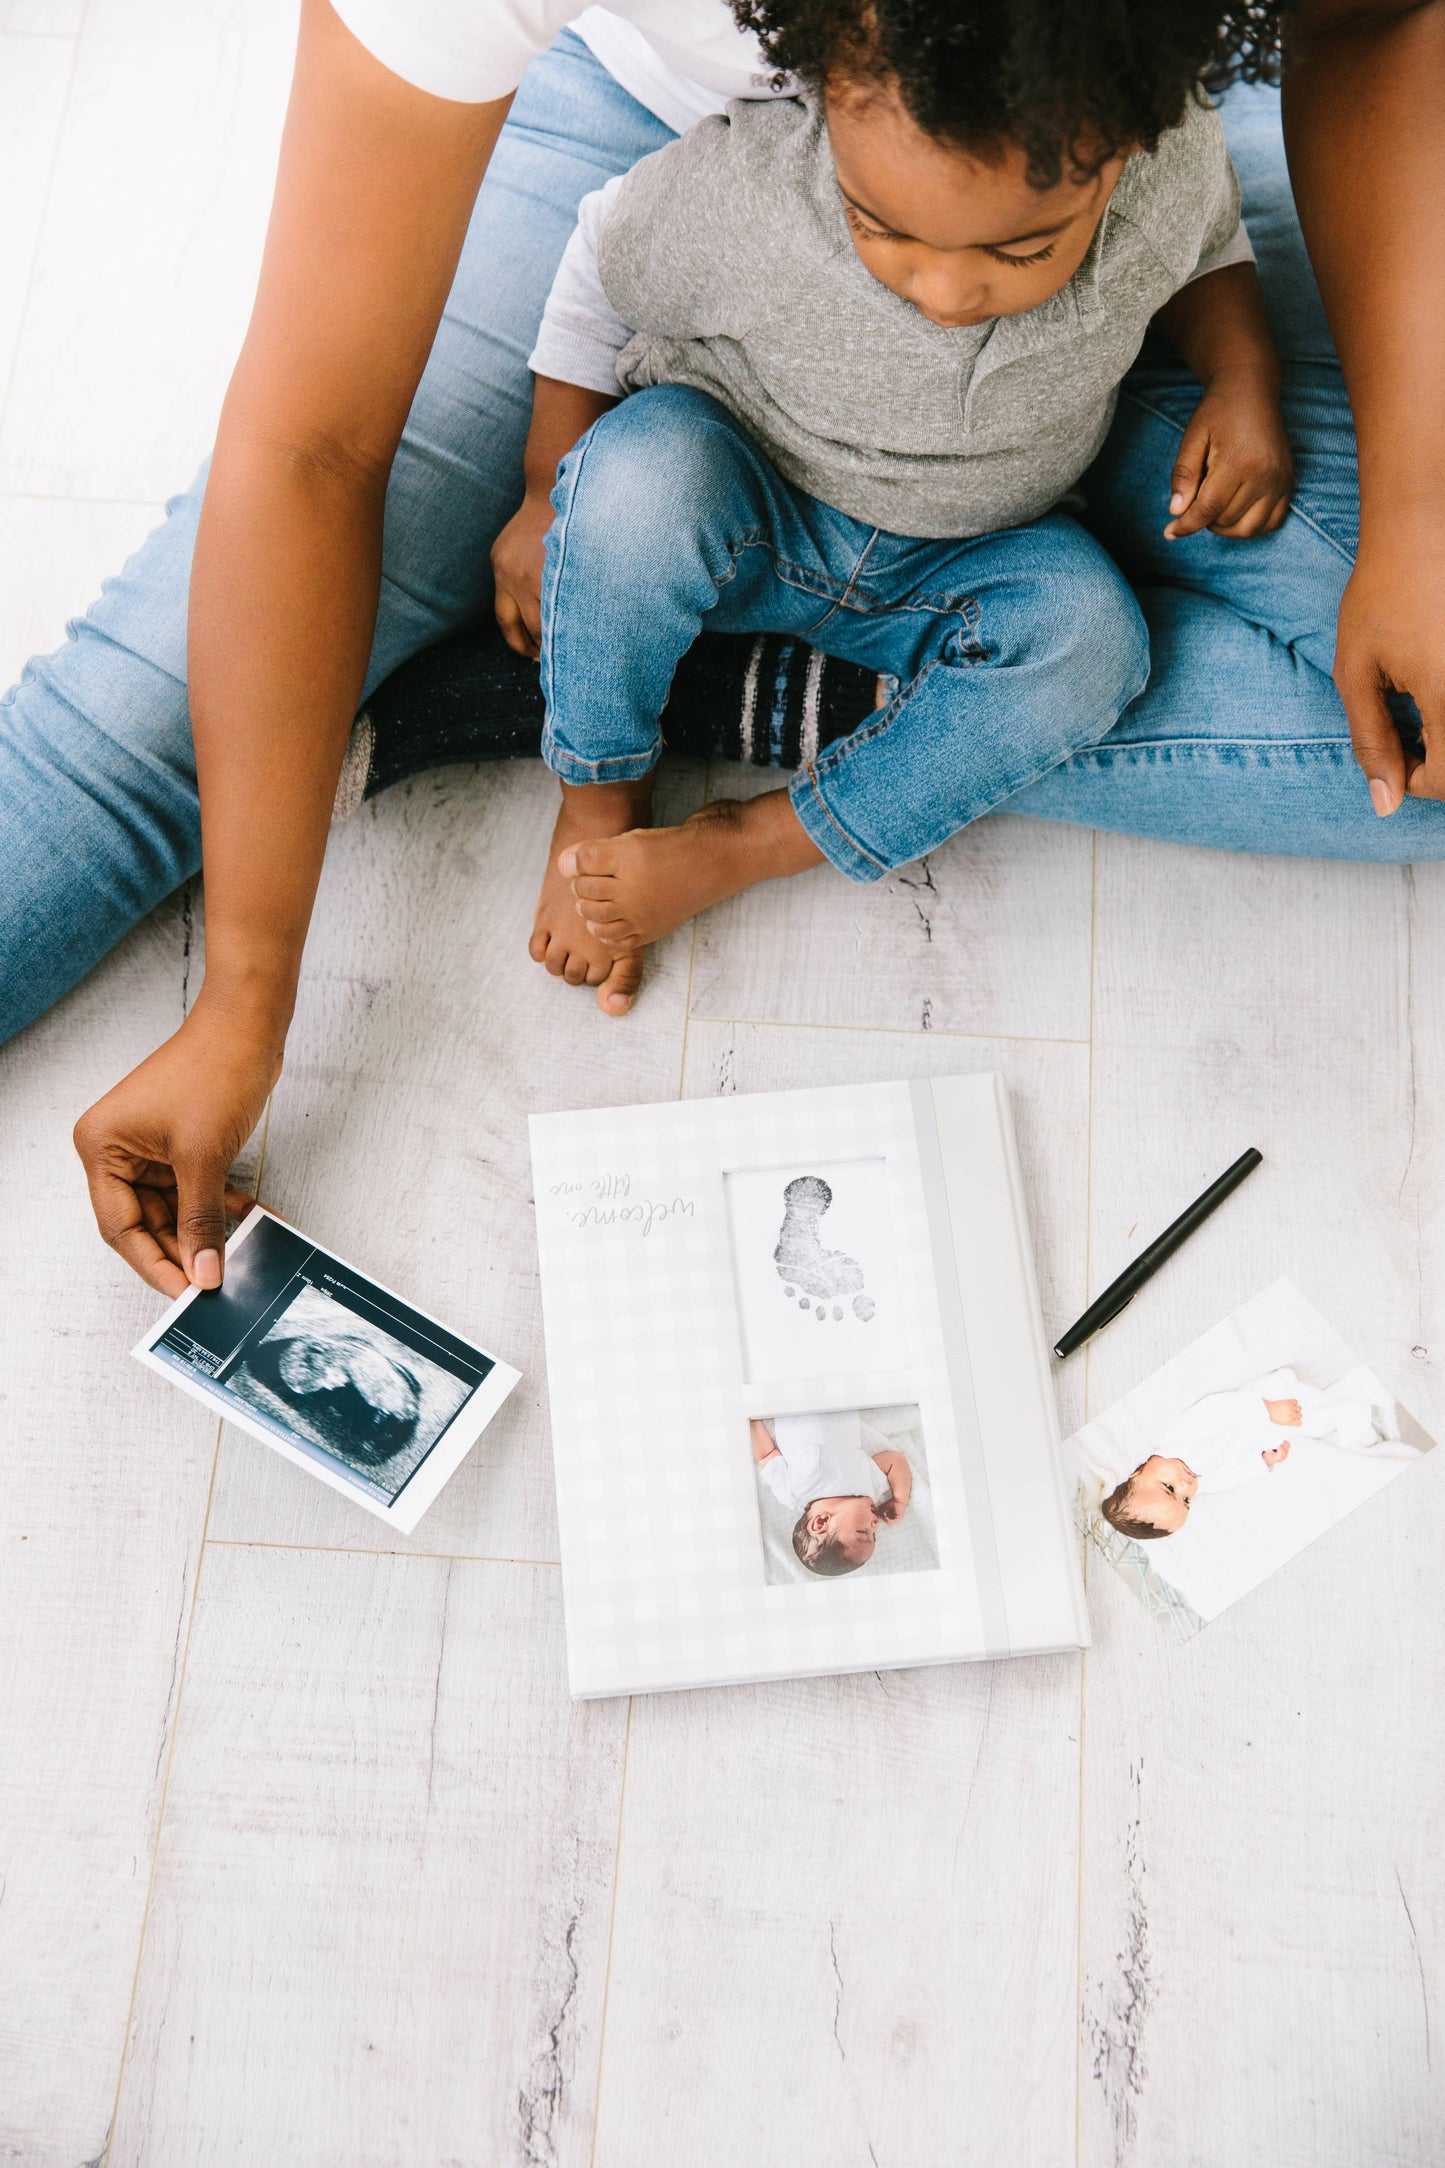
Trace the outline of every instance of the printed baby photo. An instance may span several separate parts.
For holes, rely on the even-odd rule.
[[[878,1157],[727,1172],[724,1178],[730,1240],[747,1382],[759,1383],[849,1371],[897,1369],[908,1363],[908,1335],[897,1287],[887,1160]]]
[[[910,1406],[789,1414],[750,1419],[749,1430],[758,1491],[765,1580],[771,1583],[815,1583],[847,1576],[926,1571],[938,1567],[936,1528],[919,1409]]]
[[[1151,1609],[1182,1638],[1191,1635],[1427,1452],[1435,1443],[1291,1281],[1281,1280],[1248,1302],[1067,1442],[1087,1534]]]

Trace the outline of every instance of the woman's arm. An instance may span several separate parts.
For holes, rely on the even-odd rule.
[[[1361,529],[1358,561],[1340,610],[1335,678],[1348,712],[1353,743],[1379,812],[1393,812],[1406,788],[1416,795],[1445,798],[1445,519],[1439,477],[1445,469],[1445,257],[1439,226],[1445,197],[1445,0],[1299,0],[1284,99],[1285,131],[1296,201],[1350,393],[1359,446]],[[1383,695],[1390,687],[1411,692],[1423,717],[1427,758],[1413,768],[1403,751]]]
[[[189,613],[188,678],[201,804],[207,923],[206,979],[183,1029],[82,1117],[75,1134],[103,1237],[161,1293],[220,1283],[225,1177],[279,1072],[340,764],[363,684],[379,590],[383,502],[390,466],[441,316],[478,188],[509,101],[470,106],[433,97],[394,77],[349,34],[325,0],[304,0],[298,51],[258,292],[248,332],[225,401],[196,542]]]

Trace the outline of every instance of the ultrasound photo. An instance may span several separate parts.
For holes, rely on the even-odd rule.
[[[279,1420],[291,1435],[305,1439],[339,1459],[394,1497],[468,1397],[470,1383],[442,1369],[371,1321],[339,1303],[318,1286],[305,1285],[273,1325],[227,1375],[229,1390],[262,1416]]]
[[[222,1288],[184,1295],[134,1352],[140,1360],[396,1527],[409,1533],[518,1380],[518,1373],[258,1207],[230,1239]]]

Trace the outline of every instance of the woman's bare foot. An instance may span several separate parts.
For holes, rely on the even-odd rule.
[[[573,986],[595,986],[599,1005],[608,1015],[623,1015],[636,997],[642,974],[640,953],[618,954],[585,928],[579,918],[569,879],[559,871],[560,856],[580,841],[636,830],[651,816],[652,776],[633,783],[584,785],[561,784],[562,800],[552,837],[529,948],[530,956]]]
[[[761,880],[793,874],[822,862],[823,856],[800,823],[786,791],[774,791],[747,801],[721,801],[705,807],[677,827],[629,830],[574,843],[557,856],[558,870],[569,882],[588,935],[622,963],[699,912]]]

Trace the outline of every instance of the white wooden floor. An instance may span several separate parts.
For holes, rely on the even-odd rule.
[[[873,890],[819,876],[747,898],[666,946],[634,1017],[615,1024],[527,963],[523,946],[550,803],[540,771],[437,776],[391,794],[339,837],[328,867],[287,1068],[264,1133],[263,1194],[340,1250],[516,1358],[527,1380],[412,1542],[399,1542],[127,1361],[155,1302],[95,1244],[67,1132],[77,1112],[179,1021],[198,974],[198,896],[177,897],[0,1061],[0,1186],[6,1228],[0,1320],[0,2158],[32,2168],[506,2168],[953,2168],[1431,2168],[1445,2156],[1445,1615],[1441,1453],[1188,1646],[1171,1646],[1111,1578],[1094,1575],[1090,1656],[573,1707],[567,1701],[524,1130],[529,1108],[997,1065],[1016,1091],[1049,1321],[1056,1325],[1247,1142],[1268,1166],[1060,1386],[1071,1426],[1280,1270],[1292,1272],[1435,1430],[1445,1421],[1444,877],[1224,858],[1000,821]],[[287,73],[290,0],[0,0],[0,684],[85,601],[204,450],[247,304]],[[680,806],[724,780],[692,769],[672,782]]]

